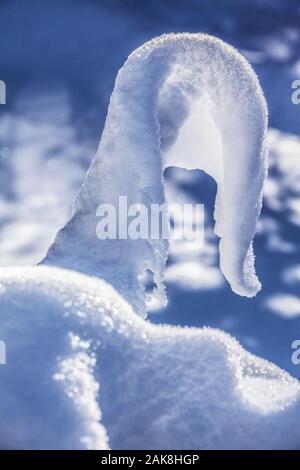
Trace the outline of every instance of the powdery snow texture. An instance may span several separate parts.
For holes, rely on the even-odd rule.
[[[7,344],[7,365],[1,367],[0,406],[1,426],[0,442],[2,448],[89,448],[138,449],[283,448],[299,448],[300,390],[298,382],[277,367],[248,353],[230,336],[218,330],[156,326],[140,318],[112,287],[100,279],[52,267],[0,268],[0,336]]]

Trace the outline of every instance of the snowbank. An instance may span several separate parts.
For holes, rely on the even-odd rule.
[[[177,449],[244,448],[299,448],[300,389],[298,382],[275,366],[246,352],[232,337],[218,330],[208,329],[193,329],[153,325],[140,318],[112,287],[101,280],[81,274],[51,267],[0,268],[0,338],[7,343],[7,364],[0,367],[0,442],[2,448],[108,448],[121,449],[173,448]]]
[[[44,262],[99,276],[111,283],[140,314],[145,316],[145,293],[141,278],[146,270],[153,272],[157,298],[165,302],[163,275],[169,244],[164,240],[98,240],[96,236],[96,211],[99,203],[109,203],[118,208],[118,196],[128,196],[128,205],[139,203],[147,205],[165,203],[163,169],[169,166],[177,166],[189,169],[202,169],[214,178],[218,185],[215,210],[216,225],[215,230],[220,237],[220,265],[233,290],[240,295],[254,296],[261,286],[255,274],[252,241],[261,207],[262,190],[266,169],[265,135],[267,124],[267,108],[257,78],[247,61],[234,49],[220,40],[204,34],[168,34],[150,41],[132,53],[117,76],[100,145],[75,204],[73,217],[59,233]]]

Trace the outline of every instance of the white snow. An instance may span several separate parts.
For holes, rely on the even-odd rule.
[[[156,326],[140,318],[112,287],[97,278],[52,267],[39,267],[0,268],[0,336],[7,344],[7,364],[0,367],[1,380],[0,393],[0,442],[2,448],[85,448],[142,449],[279,448],[299,448],[300,390],[299,383],[277,367],[248,353],[230,336],[218,330]]]
[[[294,285],[300,283],[300,265],[295,265],[286,269],[283,273],[282,277],[285,283],[288,284]]]
[[[201,16],[195,15],[198,5],[179,2],[178,12],[171,3],[151,2],[152,19],[142,1],[135,9],[117,11],[115,7],[88,2],[72,4],[72,18],[67,32],[64,20],[70,17],[68,8],[56,2],[34,2],[33,6],[10,3],[1,9],[1,30],[8,47],[1,50],[1,67],[11,70],[9,107],[2,107],[0,116],[1,264],[34,263],[42,257],[58,229],[69,216],[72,199],[78,190],[96,143],[89,137],[88,147],[82,140],[82,131],[87,128],[92,132],[101,126],[115,71],[131,48],[162,30],[196,28],[219,33],[239,48],[253,64],[268,98],[272,126],[279,129],[270,129],[268,146],[271,154],[271,173],[267,181],[264,203],[265,210],[256,244],[264,290],[254,301],[243,300],[217,287],[218,254],[215,237],[205,241],[204,250],[190,249],[185,242],[170,245],[168,266],[165,272],[166,282],[177,284],[169,293],[171,308],[178,322],[187,323],[184,313],[179,312],[182,298],[191,310],[186,313],[190,324],[205,323],[222,327],[241,339],[243,345],[271,357],[298,377],[300,372],[291,362],[290,345],[299,330],[300,316],[272,315],[265,311],[265,300],[279,293],[285,307],[298,297],[299,280],[300,172],[299,106],[292,105],[291,84],[300,75],[299,46],[300,32],[292,0],[279,4],[269,0],[255,2],[247,0],[242,7],[234,1],[219,10],[214,2],[201,2]],[[108,436],[114,449],[129,436],[124,436],[129,421],[142,447],[143,431],[150,446],[158,427],[157,441],[166,447],[178,430],[188,430],[179,445],[208,447],[231,446],[300,447],[296,424],[299,420],[297,384],[276,369],[276,379],[258,379],[245,376],[240,388],[245,406],[241,411],[240,402],[232,392],[236,379],[225,382],[222,367],[227,372],[227,359],[219,361],[219,370],[207,335],[209,330],[156,329],[155,344],[146,346],[144,323],[136,337],[132,334],[124,349],[126,353],[119,369],[112,351],[122,359],[111,337],[105,333],[113,345],[109,353],[95,357],[91,350],[94,339],[103,329],[87,331],[85,318],[90,295],[97,299],[97,314],[113,328],[107,300],[118,297],[102,281],[52,269],[47,272],[31,268],[26,278],[25,271],[9,269],[5,274],[13,281],[0,283],[0,318],[0,341],[5,334],[8,339],[8,364],[0,367],[0,447],[56,447],[79,448],[108,447]],[[216,161],[222,149],[222,137],[209,112],[212,108],[206,95],[190,102],[187,91],[187,113],[173,146],[169,146],[174,128],[160,125],[160,136],[165,141],[161,157],[179,165],[182,157],[197,167],[197,149],[201,145],[201,162]],[[43,90],[37,91],[33,70],[43,81],[45,66],[47,78],[50,70],[59,72],[59,94]],[[209,294],[214,301],[207,300],[207,291],[190,300],[188,287],[204,289],[213,278],[216,286]],[[103,358],[111,369],[107,388],[97,373],[97,364]],[[237,367],[241,368],[240,358],[248,355],[228,336],[221,336],[238,356]],[[259,424],[256,411],[252,423],[247,417],[248,407],[254,399],[266,427]],[[120,437],[116,422],[121,401],[124,432]],[[176,84],[169,74],[168,79],[171,99],[176,97]],[[89,113],[78,107],[72,93],[74,82],[78,84],[75,93]],[[161,120],[169,105],[164,106],[161,89],[158,109]],[[161,376],[150,368],[152,358],[160,357],[153,366],[163,364]],[[207,338],[208,349],[192,342],[191,331],[197,340]],[[89,244],[82,248],[73,243],[74,254],[79,253],[90,250]],[[176,110],[183,107],[176,104],[167,118],[172,122]],[[155,377],[153,388],[151,378],[143,375],[143,367]],[[115,379],[124,363],[122,379],[114,385]],[[129,309],[123,302],[120,311],[127,312],[120,320],[120,326]],[[53,376],[48,370],[46,356],[54,367]],[[133,422],[126,403],[137,413]],[[263,373],[260,363],[252,357],[259,373]],[[160,299],[153,299],[152,307],[161,306]],[[206,271],[205,286],[198,275]],[[76,328],[70,323],[76,309]],[[178,269],[188,264],[193,262],[193,269]],[[40,53],[40,48],[46,40],[49,46]],[[110,396],[117,396],[117,403],[109,403]],[[153,348],[164,347],[161,356]],[[283,410],[272,412],[275,403]],[[215,342],[222,338],[213,330]],[[140,348],[138,352],[129,346],[134,343]],[[163,373],[176,385],[171,387]],[[273,19],[271,23],[264,21],[265,15]],[[168,345],[168,361],[163,358]],[[180,295],[179,286],[188,290]],[[146,30],[139,27],[146,20]],[[179,351],[175,349],[175,332]],[[179,89],[179,102],[184,103]],[[171,427],[175,419],[176,425],[172,433]],[[164,334],[164,343],[157,338]]]
[[[59,228],[65,224],[71,214],[71,204],[79,189],[82,180],[84,168],[81,162],[83,155],[91,153],[89,146],[77,137],[71,118],[70,100],[66,89],[33,94],[28,90],[15,102],[12,110],[5,110],[0,116],[0,138],[1,188],[4,193],[0,200],[1,219],[0,248],[1,265],[22,264],[37,264],[45,254]],[[9,192],[9,197],[5,197],[5,192]],[[2,145],[7,145],[3,152]]]
[[[178,261],[166,269],[165,278],[166,283],[175,284],[189,290],[213,289],[222,285],[223,281],[222,275],[216,267],[208,266],[192,261]]]
[[[278,293],[266,299],[265,305],[268,309],[276,314],[285,318],[294,318],[300,316],[300,297],[291,294],[283,293]]]
[[[216,225],[215,230],[220,237],[220,266],[233,291],[244,296],[254,296],[261,287],[255,274],[252,241],[261,207],[262,189],[266,171],[266,155],[265,136],[267,124],[267,108],[257,78],[247,61],[234,49],[220,40],[204,34],[168,34],[150,41],[132,53],[118,74],[111,98],[107,117],[99,148],[74,207],[74,213],[68,224],[61,230],[43,262],[99,276],[111,283],[141,315],[145,315],[145,293],[141,279],[145,270],[153,271],[156,288],[154,293],[163,305],[166,301],[164,290],[163,275],[168,252],[168,243],[164,240],[97,240],[96,235],[96,209],[100,203],[111,203],[117,207],[119,195],[126,195],[129,203],[160,204],[165,202],[163,168],[174,165],[188,169],[202,169],[213,177],[218,185],[215,210]]]
[[[300,151],[300,140],[298,136],[290,134],[284,134],[272,128],[268,135],[268,144],[270,148],[270,168],[276,169],[277,178],[277,182],[274,186],[274,180],[268,178],[266,186],[266,205],[277,212],[281,211],[285,213],[288,221],[297,226],[300,226],[300,161],[299,157]]]

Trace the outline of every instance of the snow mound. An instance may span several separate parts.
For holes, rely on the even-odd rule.
[[[0,367],[0,443],[2,448],[83,448],[98,449],[110,447],[114,449],[162,449],[295,448],[300,445],[299,421],[300,415],[300,388],[298,382],[277,367],[248,353],[230,336],[218,330],[156,326],[139,317],[113,288],[101,279],[57,268],[40,266],[0,269],[0,337],[7,345],[7,364]]]
[[[163,279],[163,274],[168,253],[167,240],[139,239],[98,240],[96,236],[97,208],[100,203],[109,203],[118,208],[119,196],[127,196],[128,204],[142,204],[149,208],[153,204],[163,204],[165,200],[163,168],[174,166],[190,169],[202,169],[216,180],[218,187],[215,206],[216,232],[220,237],[220,266],[232,289],[238,294],[251,297],[261,288],[255,273],[252,241],[261,207],[263,184],[266,172],[266,152],[265,137],[267,125],[267,107],[256,76],[247,61],[235,49],[218,39],[206,34],[167,34],[148,42],[133,52],[118,73],[98,151],[91,165],[81,190],[75,202],[73,217],[58,234],[44,262],[98,276],[112,284],[117,290],[141,315],[145,315],[145,292],[142,280],[145,271],[151,271],[156,288],[153,292],[162,303],[166,302]]]

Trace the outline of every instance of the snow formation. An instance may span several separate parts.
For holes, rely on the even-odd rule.
[[[0,409],[1,422],[0,443],[2,448],[48,448],[131,449],[163,449],[294,448],[299,447],[300,390],[298,382],[272,364],[248,353],[230,336],[218,330],[156,326],[140,318],[113,288],[102,280],[82,274],[51,267],[0,268],[0,335],[7,345],[7,365],[1,366]]]
[[[0,22],[3,38],[10,46],[1,50],[1,68],[10,70],[11,97],[14,102],[27,98],[20,107],[2,109],[0,130],[2,145],[0,159],[1,221],[1,264],[34,263],[41,258],[59,226],[65,223],[71,200],[78,190],[94,141],[89,134],[87,147],[82,145],[82,129],[88,126],[94,137],[102,120],[116,67],[128,51],[138,42],[167,30],[203,30],[218,34],[240,49],[254,66],[268,99],[272,128],[269,134],[271,165],[264,202],[264,216],[260,219],[261,231],[256,243],[260,274],[265,283],[263,293],[250,302],[232,295],[222,284],[216,265],[215,238],[205,245],[204,262],[182,244],[176,244],[165,282],[176,283],[176,289],[169,289],[171,310],[161,316],[161,321],[215,325],[229,331],[259,355],[269,357],[298,377],[300,368],[292,364],[290,346],[300,327],[298,311],[299,287],[300,166],[299,107],[292,104],[290,84],[300,75],[298,12],[294,1],[225,2],[227,7],[219,9],[219,1],[201,1],[201,16],[198,2],[179,2],[177,11],[170,2],[139,2],[136,9],[123,9],[117,16],[115,7],[88,2],[72,3],[72,21],[65,25],[71,16],[67,6],[58,2],[33,2],[23,7],[13,1],[1,8]],[[119,298],[103,281],[61,271],[32,268],[27,270],[2,270],[0,340],[5,336],[7,343],[7,365],[0,365],[0,447],[34,447],[99,448],[125,446],[127,425],[142,447],[142,434],[150,447],[158,428],[158,446],[171,447],[173,440],[180,447],[299,447],[296,426],[299,416],[298,386],[286,374],[246,353],[229,337],[214,331],[155,327],[156,336],[150,334],[149,326],[127,314],[130,309],[123,301],[117,331],[108,333],[100,322],[111,323],[113,297]],[[208,114],[209,100],[191,100],[187,89],[186,114],[174,143],[174,126],[184,102],[182,86],[178,91],[179,102],[168,115],[168,95],[177,97],[176,86],[171,93],[172,79],[170,73],[159,94],[158,118],[170,126],[159,126],[163,161],[178,164],[185,153],[185,165],[201,139],[201,160],[215,161],[222,148],[221,134]],[[33,71],[38,69],[38,78],[49,77],[49,71],[58,71],[67,100],[53,93],[44,101],[45,89],[36,104],[37,90]],[[89,261],[81,270],[93,271],[91,243],[87,233],[85,247],[73,239],[72,251],[63,262],[67,265],[78,252],[78,270],[81,256]],[[208,333],[212,333],[217,344],[223,340],[234,353],[232,375],[228,372],[228,357],[221,348],[212,349]],[[230,94],[219,75],[223,68],[218,66],[210,84],[221,94],[219,103]],[[93,296],[98,329],[88,328],[84,312],[93,313],[88,296]],[[105,273],[104,250],[95,252],[95,272]],[[120,325],[127,334],[124,362],[118,345],[113,341],[121,338]],[[89,345],[104,333],[103,350],[97,345],[95,358]],[[177,287],[184,283],[191,289],[205,289],[199,295],[185,290],[179,296]],[[243,81],[235,87],[234,109],[240,103],[238,94],[245,85]],[[138,334],[127,326],[125,319],[141,326]],[[89,111],[78,113],[75,96]],[[174,438],[174,433],[187,429],[187,433],[182,440]],[[161,376],[151,363],[152,358],[162,370]],[[245,378],[237,389],[233,386],[241,376]],[[131,168],[139,163],[134,157],[129,159]],[[114,256],[119,270],[124,260]],[[95,376],[101,362],[103,376]],[[242,368],[243,359],[254,368]],[[123,428],[118,428],[119,409]],[[51,113],[45,125],[44,112]],[[136,120],[128,122],[137,131]],[[117,367],[116,356],[125,367]],[[154,375],[154,383],[143,371]],[[102,184],[107,177],[97,182],[96,189]],[[221,351],[218,360],[212,351]],[[40,51],[46,39],[49,46]],[[207,287],[214,289],[208,298]],[[146,343],[147,338],[156,342],[152,345]],[[96,287],[91,295],[91,281]],[[93,47],[96,43],[111,46]],[[151,65],[143,55],[149,71]],[[220,119],[224,114],[216,107]],[[207,118],[199,120],[205,110]],[[106,255],[113,260],[112,250]],[[124,409],[128,402],[132,410]],[[176,427],[171,429],[177,415]]]
[[[98,150],[76,201],[72,218],[58,234],[43,263],[67,268],[98,276],[112,284],[141,315],[145,316],[145,293],[142,278],[146,271],[152,272],[156,288],[154,293],[161,303],[165,303],[163,275],[168,252],[167,240],[98,240],[96,236],[97,215],[96,210],[100,203],[109,203],[118,208],[118,196],[128,196],[128,205],[141,203],[150,208],[151,203],[160,204],[165,202],[163,171],[167,166],[177,166],[188,169],[202,169],[216,180],[218,187],[215,208],[215,231],[220,237],[220,266],[233,291],[241,295],[252,297],[261,287],[255,274],[252,241],[261,207],[263,184],[266,172],[266,154],[265,137],[267,125],[267,110],[264,98],[255,74],[246,60],[234,49],[220,40],[204,34],[167,34],[148,42],[133,52],[119,72],[111,98],[105,126]]]

